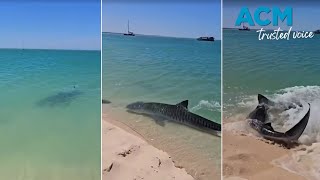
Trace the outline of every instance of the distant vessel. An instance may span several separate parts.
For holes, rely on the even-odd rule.
[[[129,27],[129,21],[128,19],[127,29],[128,27],[127,32],[128,33],[124,33],[124,35],[129,36],[134,36],[136,35],[132,32],[130,32]]]
[[[238,29],[241,31],[250,31],[250,28],[244,25],[242,26],[244,27]]]
[[[314,30],[314,34],[320,34],[320,30],[316,30],[315,32]]]
[[[197,38],[197,40],[202,41],[214,41],[214,37],[201,37]]]

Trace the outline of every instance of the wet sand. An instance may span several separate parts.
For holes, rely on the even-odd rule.
[[[192,176],[195,180],[221,180],[221,165],[220,167],[221,159],[221,143],[221,137],[217,137],[176,123],[166,122],[164,126],[161,126],[155,122],[152,118],[126,112],[122,107],[124,105],[119,105],[114,103],[110,105],[103,105],[103,118],[106,119],[122,129],[142,139],[152,146],[169,154],[174,162],[175,166],[185,168],[186,172]]]
[[[103,141],[102,146],[102,159],[103,179],[106,180],[110,179],[115,180],[122,180],[127,179],[138,180],[142,179],[165,180],[193,180],[194,178],[186,172],[184,168],[175,165],[171,157],[165,152],[155,148],[142,139],[139,134],[119,122],[113,120],[104,113],[102,123],[102,137]]]
[[[290,172],[278,166],[274,165],[273,161],[280,158],[285,156],[291,153],[290,150],[285,148],[266,140],[253,136],[248,135],[243,133],[234,131],[224,130],[223,135],[223,173],[224,179],[231,180],[240,180],[244,179],[253,180],[278,180],[282,179],[299,180],[305,180],[305,178],[296,174]]]

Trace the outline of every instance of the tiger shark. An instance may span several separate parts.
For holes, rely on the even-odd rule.
[[[265,97],[261,95],[258,95],[258,99],[259,103],[258,105],[248,116],[249,125],[259,133],[263,138],[274,141],[275,142],[286,145],[287,147],[297,142],[299,138],[302,134],[307,126],[310,114],[310,105],[308,102],[309,106],[309,110],[305,115],[297,124],[287,131],[283,133],[284,132],[279,132],[274,130],[270,122],[266,123],[267,119],[267,112],[269,108],[269,106],[274,106],[275,102],[271,101]],[[287,107],[294,108],[293,106],[289,106]]]
[[[62,106],[66,106],[70,105],[70,103],[79,97],[79,96],[83,94],[83,92],[78,90],[72,90],[70,91],[65,91],[59,92],[53,95],[47,96],[49,97],[44,98],[37,102],[36,103],[37,106],[44,106],[53,107]]]
[[[181,124],[200,130],[220,137],[221,129],[221,125],[191,112],[188,109],[188,100],[186,100],[174,105],[161,103],[151,102],[137,102],[127,105],[126,107],[128,111],[133,113],[146,115],[154,118],[158,124],[163,125],[164,121],[162,120],[169,120]],[[160,116],[161,120],[158,120]]]

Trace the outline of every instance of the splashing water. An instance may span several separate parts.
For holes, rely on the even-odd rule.
[[[192,111],[197,111],[201,109],[205,109],[211,111],[222,111],[220,110],[221,106],[220,103],[215,101],[201,100],[198,104],[190,109]]]
[[[301,144],[297,149],[292,150],[292,153],[274,161],[274,164],[294,173],[301,175],[310,180],[316,180],[320,175],[320,167],[318,163],[320,160],[320,86],[295,86],[275,91],[275,93],[266,95],[269,98],[278,104],[283,105],[287,105],[292,102],[297,107],[286,110],[272,109],[268,112],[268,121],[272,122],[274,129],[278,131],[285,132],[296,124],[305,115],[308,110],[308,103],[310,103],[311,108],[309,121],[305,130],[299,140]],[[239,119],[245,119],[247,113],[253,110],[257,104],[257,95],[244,97],[239,101],[238,106],[243,109],[247,109],[246,113],[239,114],[235,114],[230,118],[237,122],[227,124],[226,128],[229,130],[238,130],[247,132],[251,132],[247,125],[246,126],[245,121],[239,121]],[[302,107],[298,106],[301,102]]]

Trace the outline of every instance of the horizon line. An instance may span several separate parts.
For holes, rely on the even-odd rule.
[[[68,51],[101,51],[101,49],[66,49],[50,48],[24,48],[8,47],[0,47],[0,50],[53,50]]]
[[[163,35],[147,34],[143,34],[135,33],[136,35],[151,36],[163,37],[176,38],[192,39],[195,39],[199,37],[183,37],[171,36]],[[119,34],[123,34],[123,32],[114,32],[106,31],[102,31],[102,33],[110,33]],[[214,37],[216,39],[214,36],[200,36],[203,37]],[[221,40],[219,39],[218,39],[216,40]]]
[[[240,26],[238,27],[224,27],[221,29],[238,29],[242,27]],[[320,29],[315,29],[317,30],[310,30],[312,31],[308,30],[294,30],[297,31],[303,31],[314,32],[318,30],[320,30]],[[262,27],[258,29],[252,28],[249,29],[251,30],[261,30],[259,29],[264,28]],[[276,29],[265,29],[263,30],[268,30],[273,31],[278,29],[279,27]],[[284,30],[283,28],[282,30]]]

